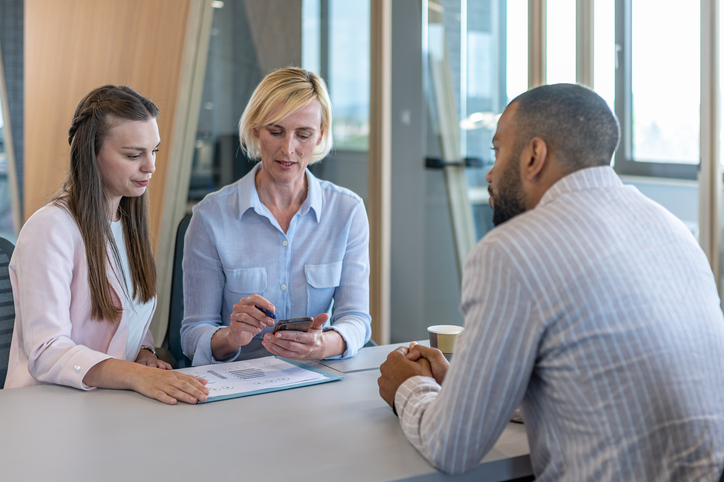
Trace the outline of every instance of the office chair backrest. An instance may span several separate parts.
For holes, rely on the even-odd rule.
[[[184,238],[191,219],[191,214],[187,214],[181,221],[177,231],[174,251],[169,316],[166,338],[166,345],[176,361],[179,368],[191,366],[191,360],[184,355],[181,346],[180,328],[184,317],[183,271],[182,265],[184,246]]]
[[[9,241],[0,237],[0,389],[4,387],[8,366],[8,361],[15,319],[14,303],[8,266],[15,246]]]

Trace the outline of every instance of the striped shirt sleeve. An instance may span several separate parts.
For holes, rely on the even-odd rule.
[[[463,281],[462,309],[465,320],[465,329],[458,339],[452,364],[441,387],[430,378],[414,377],[406,381],[396,393],[395,402],[403,430],[416,449],[436,467],[447,473],[458,474],[471,470],[494,444],[507,423],[511,414],[521,401],[534,365],[539,324],[528,322],[533,314],[529,291],[523,278],[502,243],[483,243],[476,247],[468,260]]]

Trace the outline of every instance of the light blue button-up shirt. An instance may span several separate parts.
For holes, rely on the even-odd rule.
[[[340,357],[351,357],[370,339],[369,290],[369,228],[365,207],[360,197],[346,189],[318,179],[307,170],[308,194],[285,234],[269,209],[260,201],[253,178],[261,167],[259,163],[250,173],[240,180],[206,197],[193,208],[193,215],[186,236],[183,262],[185,315],[181,330],[183,352],[197,365],[246,359],[270,355],[261,344],[263,335],[272,330],[268,326],[247,345],[225,360],[214,360],[211,349],[211,338],[217,330],[229,325],[233,306],[243,298],[255,294],[263,296],[275,306],[277,318],[282,319],[330,313],[330,328],[338,332],[346,343],[346,350]]]

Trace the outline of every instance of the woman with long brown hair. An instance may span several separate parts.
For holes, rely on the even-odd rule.
[[[166,403],[204,401],[208,392],[204,380],[171,371],[170,366],[156,357],[149,325],[156,303],[156,268],[150,243],[147,186],[155,169],[155,158],[160,141],[157,123],[158,110],[153,103],[128,87],[109,85],[90,91],[77,106],[69,132],[70,165],[61,193],[29,219],[22,229],[9,267],[15,302],[16,317],[5,389],[51,382],[88,390],[97,387],[133,390]]]

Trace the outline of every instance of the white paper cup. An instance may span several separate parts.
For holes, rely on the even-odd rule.
[[[454,351],[455,342],[457,337],[464,329],[462,326],[454,325],[435,325],[427,328],[429,334],[430,346],[440,350],[448,360],[452,360],[452,355]]]

